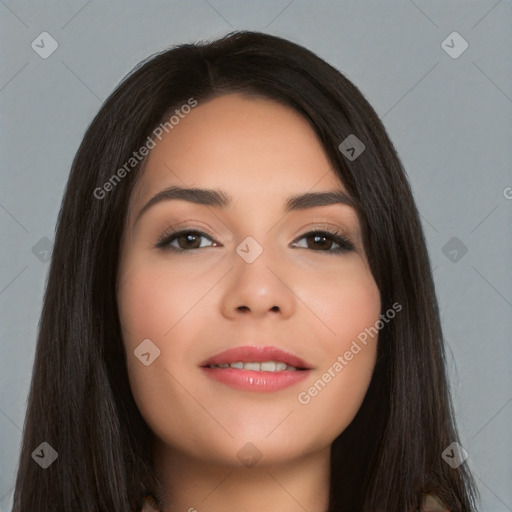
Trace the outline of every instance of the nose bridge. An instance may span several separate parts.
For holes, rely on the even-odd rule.
[[[233,315],[239,310],[259,316],[272,312],[279,312],[284,316],[289,316],[292,312],[294,305],[294,296],[289,286],[285,285],[287,278],[284,274],[284,266],[279,264],[279,250],[271,244],[272,236],[259,236],[261,243],[253,236],[249,235],[242,240],[235,249],[234,260],[234,266],[230,281],[223,300],[223,307],[226,315]]]

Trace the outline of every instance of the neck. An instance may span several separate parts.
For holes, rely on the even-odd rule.
[[[264,510],[275,512],[325,512],[328,506],[330,467],[330,446],[311,454],[284,462],[265,465],[259,463],[249,468],[242,464],[234,465],[212,462],[196,459],[173,449],[158,440],[154,439],[152,449],[154,466],[163,484],[161,512],[224,512],[234,510],[249,512],[260,512]]]

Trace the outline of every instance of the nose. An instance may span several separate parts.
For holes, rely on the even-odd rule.
[[[222,293],[221,306],[222,313],[226,318],[235,319],[244,317],[259,318],[278,316],[283,319],[289,318],[294,313],[297,303],[297,298],[293,290],[294,286],[294,279],[298,276],[292,272],[290,268],[286,269],[281,257],[281,264],[278,257],[269,249],[264,249],[258,257],[250,263],[238,254],[234,254],[234,267],[229,273]]]

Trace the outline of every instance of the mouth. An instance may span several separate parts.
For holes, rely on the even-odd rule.
[[[229,349],[221,352],[203,362],[200,366],[205,367],[242,369],[254,371],[293,371],[308,370],[312,368],[311,365],[299,357],[285,350],[272,346],[243,346]]]
[[[310,373],[312,366],[300,358],[284,350],[269,346],[244,346],[226,350],[210,358],[202,363],[200,367],[207,376],[228,386],[247,391],[277,391],[293,385],[307,377]]]
[[[207,368],[231,368],[248,370],[255,371],[271,372],[282,371],[292,371],[303,370],[303,368],[297,368],[293,366],[287,364],[283,362],[272,361],[256,362],[248,362],[239,361],[231,363],[224,363],[216,365],[208,365]]]

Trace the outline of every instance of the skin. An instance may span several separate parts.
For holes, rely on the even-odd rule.
[[[375,363],[378,340],[374,337],[308,404],[299,403],[297,394],[308,390],[348,349],[359,333],[378,322],[381,307],[378,288],[370,271],[363,246],[360,221],[354,208],[341,203],[283,213],[287,197],[308,192],[344,190],[311,126],[294,110],[268,99],[229,94],[199,104],[150,150],[146,167],[131,196],[121,248],[117,295],[131,389],[138,407],[154,435],[152,451],[155,467],[164,481],[166,497],[162,510],[199,511],[322,511],[328,507],[330,445],[354,418],[368,389]],[[308,379],[282,391],[262,393],[238,390],[206,377],[198,365],[224,349],[244,345],[274,345],[296,354],[314,367]],[[164,200],[153,205],[136,221],[137,214],[150,198],[169,185],[219,189],[233,197],[228,208],[195,204],[184,200]],[[172,246],[186,248],[180,253],[154,247],[165,230],[183,228],[212,233],[192,243],[174,238]],[[336,243],[303,236],[318,229],[338,230],[356,246],[351,252],[333,253]],[[248,263],[236,253],[236,248],[247,236],[253,237],[264,250],[254,262]],[[139,344],[148,337],[160,349],[160,356],[146,367],[133,353]],[[244,465],[236,454],[250,441],[262,456],[252,468]]]

